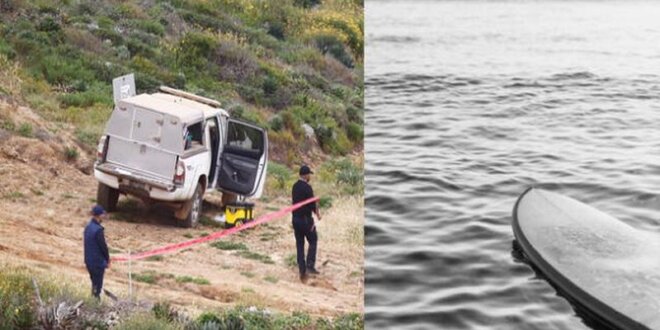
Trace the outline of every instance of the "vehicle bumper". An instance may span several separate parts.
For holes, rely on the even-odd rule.
[[[146,197],[157,200],[168,201],[183,201],[189,199],[182,186],[176,185],[172,182],[163,181],[143,174],[135,174],[118,166],[108,163],[103,163],[94,165],[94,176],[99,182],[125,193],[141,197]]]

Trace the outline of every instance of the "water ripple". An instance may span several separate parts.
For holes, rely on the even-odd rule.
[[[409,2],[385,1],[367,11],[367,25],[373,35],[367,41],[365,150],[366,154],[366,322],[370,329],[583,329],[594,325],[577,316],[570,304],[528,266],[520,261],[512,248],[511,211],[518,195],[531,185],[573,196],[639,228],[660,231],[660,128],[660,77],[657,73],[657,56],[660,52],[660,23],[652,13],[659,5],[610,5],[598,2],[543,2],[533,5],[515,2]],[[519,26],[536,16],[535,24]]]

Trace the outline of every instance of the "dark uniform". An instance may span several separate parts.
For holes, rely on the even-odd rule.
[[[309,203],[292,212],[292,218],[297,250],[297,259],[300,275],[304,276],[308,270],[312,272],[316,273],[315,265],[317,245],[317,233],[314,225],[314,221],[312,214],[316,209],[316,203]],[[312,188],[305,180],[300,179],[293,185],[292,192],[292,203],[295,204],[315,196]],[[308,239],[309,247],[306,261],[304,251],[305,239]]]
[[[92,218],[85,228],[84,233],[84,251],[85,263],[92,282],[92,295],[99,298],[101,290],[103,286],[103,279],[105,270],[108,266],[109,260],[109,251],[104,236],[104,228],[96,219]],[[102,210],[97,210],[95,206],[94,215],[101,215],[96,212],[105,212]]]

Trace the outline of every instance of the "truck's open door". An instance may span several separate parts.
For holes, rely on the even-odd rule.
[[[266,179],[266,173],[268,153],[268,143],[266,131],[259,127],[232,119],[228,119],[227,134],[224,147],[222,153],[220,170],[218,180],[218,187],[222,190],[234,193],[248,197],[258,198],[261,196]]]

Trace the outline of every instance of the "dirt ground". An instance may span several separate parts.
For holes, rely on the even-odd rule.
[[[323,221],[317,224],[319,239],[317,267],[321,273],[303,285],[298,278],[297,268],[292,265],[295,245],[289,216],[219,240],[243,243],[254,257],[270,257],[271,263],[253,259],[234,250],[221,250],[206,243],[150,260],[139,260],[131,263],[133,297],[155,301],[167,300],[185,310],[192,312],[235,305],[254,306],[282,312],[302,311],[317,316],[331,316],[351,312],[364,313],[363,199],[355,197],[334,199],[332,208],[323,211]],[[83,262],[82,231],[89,218],[89,210],[95,201],[97,182],[90,173],[92,157],[73,142],[71,136],[72,128],[51,126],[28,109],[0,103],[0,114],[17,122],[30,122],[35,133],[30,139],[0,130],[0,262],[13,265],[24,265],[56,274],[85,287],[90,285]],[[174,226],[171,211],[161,206],[148,206],[122,195],[120,199],[120,210],[103,223],[111,255],[121,255],[130,251],[139,252],[209,234],[221,229],[206,224],[190,230]],[[129,263],[117,262],[106,273],[105,288],[122,295],[129,294]],[[288,196],[270,197],[267,202],[257,200],[256,217],[288,205]],[[220,193],[208,193],[205,198],[205,216],[212,218],[219,213]],[[184,276],[206,279],[210,284],[185,283],[175,280]],[[78,160],[66,161],[65,147],[78,149]],[[136,281],[136,276],[152,274],[156,281],[152,284]]]

